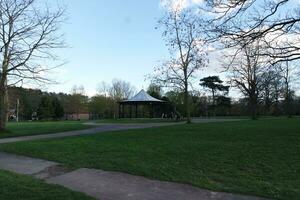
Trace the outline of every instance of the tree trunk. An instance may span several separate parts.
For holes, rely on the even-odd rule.
[[[286,100],[285,98],[286,104],[286,112],[289,118],[293,117],[292,116],[291,99],[292,101],[291,97],[290,82],[290,73],[289,64],[287,60],[286,65],[285,81],[286,91]]]
[[[188,85],[189,84],[185,84],[184,96],[184,100],[186,111],[187,123],[191,123],[190,107],[189,100]]]
[[[215,92],[213,89],[212,92],[213,104],[212,102],[213,110],[213,116],[215,117],[216,116],[216,112],[215,99]]]
[[[292,116],[291,100],[291,95],[290,88],[288,80],[288,78],[286,80],[286,87],[285,102],[286,106],[285,107],[287,116],[289,117],[287,118],[291,118]],[[288,75],[286,76],[288,77]]]
[[[278,118],[279,114],[279,93],[280,93],[278,88],[279,87],[275,86],[275,99],[274,112],[275,116],[277,116]]]
[[[254,94],[254,96],[251,96],[250,99],[250,103],[251,117],[254,121],[255,120],[257,119],[257,98]]]
[[[291,100],[291,96],[290,91],[291,90],[287,89],[286,100],[286,110],[288,118],[292,118],[292,111]]]
[[[0,132],[5,130],[6,128],[8,105],[8,99],[7,90],[6,81],[5,77],[2,76],[1,78],[0,85]]]

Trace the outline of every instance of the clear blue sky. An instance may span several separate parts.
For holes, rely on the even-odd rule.
[[[56,0],[60,4],[65,4],[67,7],[67,14],[68,18],[67,22],[63,25],[62,30],[65,34],[65,39],[70,48],[59,51],[58,56],[69,62],[51,74],[61,83],[57,85],[50,85],[42,90],[69,93],[73,85],[84,85],[87,95],[95,94],[97,86],[102,81],[110,83],[113,78],[124,80],[130,82],[138,90],[147,88],[149,81],[145,80],[145,76],[153,71],[153,67],[160,63],[158,61],[167,57],[168,53],[161,36],[161,31],[156,29],[157,21],[163,13],[163,9],[160,5],[160,0],[64,0]],[[214,75],[220,75],[217,70],[220,64],[216,55],[210,57],[210,63],[208,68],[200,72],[202,76]],[[202,2],[199,0],[186,0],[190,2]],[[237,95],[234,91],[232,95]]]
[[[66,42],[71,47],[59,52],[59,56],[69,62],[54,73],[61,84],[53,86],[49,86],[47,90],[59,92],[69,92],[72,86],[75,84],[84,86],[88,94],[93,94],[99,82],[103,81],[108,82],[115,78],[122,79],[131,82],[137,89],[146,88],[148,84],[145,80],[145,75],[152,72],[153,68],[159,60],[167,56],[167,50],[161,37],[161,32],[155,29],[158,19],[162,13],[159,0],[148,0],[144,1],[138,0],[112,0],[108,1],[100,0],[62,0],[67,7],[68,20],[62,30],[65,34]]]

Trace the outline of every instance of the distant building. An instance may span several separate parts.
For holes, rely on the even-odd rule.
[[[164,107],[166,107],[167,102],[163,101],[164,100],[157,99],[149,95],[146,91],[142,90],[140,92],[130,99],[121,101],[119,103],[119,118],[137,118],[141,117],[142,118],[147,117],[151,118],[164,116]]]

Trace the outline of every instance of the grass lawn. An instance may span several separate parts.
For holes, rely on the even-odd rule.
[[[83,167],[126,172],[162,180],[173,181],[192,184],[196,186],[215,190],[262,196],[277,199],[284,199],[288,200],[299,199],[300,193],[300,118],[293,119],[271,119],[250,121],[181,125],[140,130],[133,130],[61,139],[55,139],[43,141],[23,142],[11,144],[0,145],[0,150],[20,154],[57,161],[72,167]]]
[[[26,176],[17,175],[12,173],[0,170],[0,199],[3,200],[54,200],[52,199],[59,200],[90,200],[94,199],[83,194],[71,191],[65,188],[60,186],[47,184],[39,180]]]
[[[14,137],[21,136],[30,135],[43,134],[60,132],[74,130],[79,130],[88,128],[91,126],[84,125],[83,122],[77,121],[57,121],[53,122],[32,122],[8,123],[7,128],[8,131],[3,133],[0,132],[0,138]]]

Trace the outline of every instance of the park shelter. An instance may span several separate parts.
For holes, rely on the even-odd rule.
[[[120,101],[119,104],[119,118],[128,118],[126,117],[133,118],[137,118],[141,117],[141,118],[145,117],[145,112],[139,112],[139,107],[143,107],[145,111],[146,106],[149,112],[150,111],[149,115],[146,117],[152,118],[157,117],[161,117],[161,111],[164,110],[159,108],[163,108],[166,103],[166,102],[155,98],[151,96],[146,92],[142,89],[140,92],[133,97],[127,100]]]

